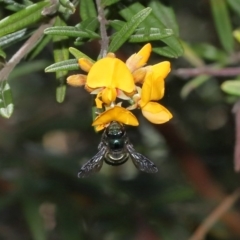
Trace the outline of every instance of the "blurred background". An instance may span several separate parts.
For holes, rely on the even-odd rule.
[[[161,125],[154,125],[148,122],[136,111],[140,123],[140,127],[127,127],[127,133],[136,150],[150,158],[159,167],[159,173],[151,175],[139,172],[130,161],[120,167],[103,166],[101,172],[84,179],[78,179],[77,174],[81,166],[97,153],[97,147],[100,141],[101,133],[96,134],[91,126],[92,118],[91,108],[92,102],[91,96],[82,88],[68,87],[65,101],[60,104],[55,101],[55,89],[57,85],[54,74],[44,73],[44,68],[53,62],[51,45],[47,46],[37,59],[30,61],[22,61],[10,75],[10,83],[15,104],[14,115],[9,119],[0,118],[0,240],[59,240],[89,240],[177,240],[190,239],[194,232],[224,200],[239,188],[239,175],[234,170],[235,121],[232,113],[233,99],[224,93],[220,87],[221,83],[229,78],[212,76],[199,86],[187,85],[193,78],[192,76],[179,76],[177,69],[194,67],[186,51],[190,49],[206,64],[219,63],[226,54],[222,48],[215,27],[209,2],[205,0],[191,1],[171,1],[179,26],[181,39],[186,43],[184,56],[177,59],[169,59],[152,54],[148,63],[153,64],[165,60],[171,61],[172,71],[166,80],[166,94],[161,103],[173,113],[173,119],[168,123]],[[205,240],[223,240],[240,239],[240,201],[235,201],[231,209],[225,211],[208,231]],[[143,45],[127,43],[115,54],[123,60],[140,49]],[[97,40],[79,47],[81,51],[95,59],[99,52],[99,44]],[[219,55],[213,59],[198,54],[203,45],[213,47]],[[230,9],[232,25],[238,27],[240,18]],[[22,42],[7,50],[10,57],[20,48]],[[69,25],[79,22],[78,13],[69,19]],[[121,7],[128,6],[134,1],[121,1]],[[112,6],[109,19],[116,14]],[[0,10],[2,18],[10,12]],[[211,53],[207,47],[206,55]],[[233,65],[239,65],[238,59]],[[239,49],[236,43],[236,54]],[[147,1],[139,1],[146,5]]]

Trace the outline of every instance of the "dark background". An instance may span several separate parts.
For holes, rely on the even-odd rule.
[[[6,240],[31,239],[37,240],[52,239],[84,239],[123,240],[188,239],[202,222],[224,198],[239,187],[239,175],[234,172],[233,162],[234,140],[235,136],[234,117],[231,112],[232,104],[221,90],[219,85],[226,79],[214,77],[191,92],[186,99],[181,98],[180,91],[189,79],[178,78],[174,73],[175,69],[192,66],[185,58],[169,59],[152,54],[148,64],[152,64],[165,60],[171,61],[172,73],[166,78],[166,94],[161,103],[173,113],[173,119],[168,123],[161,125],[153,125],[136,112],[140,122],[140,127],[127,127],[129,138],[137,150],[151,159],[159,167],[159,172],[153,175],[142,173],[136,170],[131,161],[119,167],[104,166],[101,172],[86,179],[78,179],[77,174],[80,166],[96,154],[101,134],[96,134],[91,126],[92,119],[91,112],[92,98],[83,88],[68,87],[65,101],[61,105],[55,101],[55,89],[57,85],[54,74],[47,74],[42,70],[53,62],[51,44],[35,60],[30,62],[23,61],[12,74],[10,80],[15,106],[13,116],[9,119],[0,118],[0,239]],[[191,44],[206,42],[221,48],[212,19],[209,2],[204,0],[194,1],[171,1],[179,26],[181,39]],[[240,239],[240,227],[239,202],[210,229],[206,239],[213,240]],[[123,60],[140,49],[142,45],[125,44],[116,54]],[[99,42],[95,40],[78,49],[95,59],[99,52]],[[79,21],[76,13],[69,21],[74,25]],[[8,51],[10,57],[21,45],[16,45]],[[121,7],[129,5],[132,1],[121,1]],[[233,24],[239,20],[233,16]],[[113,9],[109,17],[114,17]],[[3,17],[8,12],[1,12]]]

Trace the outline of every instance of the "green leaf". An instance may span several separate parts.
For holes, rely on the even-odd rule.
[[[118,0],[102,0],[101,3],[104,7],[112,5],[120,1]]]
[[[93,60],[88,56],[83,53],[77,49],[75,48],[71,47],[70,46],[69,51],[77,60],[81,58],[85,58],[93,62],[96,62]]]
[[[54,61],[56,62],[60,62],[65,61],[69,59],[69,54],[67,41],[66,36],[61,36],[55,35],[53,36],[54,50],[53,49]],[[56,90],[56,101],[60,103],[64,101],[66,90],[66,84],[65,80],[68,73],[68,71],[67,70],[63,70],[61,71],[57,71],[56,74],[56,78],[59,84],[59,85]],[[55,26],[63,27],[67,24],[59,17],[56,18]]]
[[[28,57],[29,60],[31,60],[35,58],[41,51],[42,53],[42,51],[49,42],[51,41],[52,37],[51,35],[44,35],[44,36],[40,41],[34,48],[30,53]]]
[[[71,59],[67,60],[60,62],[55,63],[51,65],[46,68],[45,67],[45,72],[54,72],[68,70],[66,71],[75,70],[79,70],[79,66],[77,60],[75,59]]]
[[[227,0],[228,5],[230,6],[233,11],[235,11],[240,17],[240,1],[238,0]]]
[[[175,15],[173,9],[169,6],[167,6],[163,4],[159,1],[160,2],[155,1],[151,1],[149,4],[149,6],[150,8],[151,6],[153,15],[160,21],[168,28],[172,29],[175,35],[178,36],[179,34],[179,30]]]
[[[173,35],[173,31],[170,29],[165,29],[164,31],[159,29],[160,28],[149,28],[151,29],[143,28],[139,28],[141,29],[137,29],[135,33],[130,37],[129,42],[146,42],[151,41],[160,40],[169,36]]]
[[[46,6],[49,5],[49,1],[43,1],[36,4],[34,4],[28,7],[5,18],[0,21],[0,37],[19,30],[24,28],[34,23],[35,23],[43,17],[41,14],[42,9]]]
[[[33,61],[24,62],[20,64],[15,68],[14,69],[11,73],[9,77],[9,81],[15,80],[22,76],[26,76],[33,72],[42,71],[49,63],[49,61],[43,60],[31,60]],[[14,82],[13,83],[14,85]]]
[[[202,75],[198,76],[187,82],[182,89],[180,94],[183,99],[185,99],[191,92],[192,91],[201,85],[205,82],[210,79],[210,76],[206,75]]]
[[[97,17],[97,13],[95,5],[93,0],[81,0],[80,3],[80,7],[79,5],[81,19],[84,20],[89,19],[87,18]]]
[[[234,44],[232,32],[232,28],[228,11],[226,3],[226,0],[211,0],[210,2],[211,4],[211,8],[215,24],[219,39],[222,45],[226,52],[230,53],[233,52],[234,48]]]
[[[43,220],[39,213],[39,208],[40,206],[39,201],[38,201],[32,196],[26,196],[23,200],[23,207],[22,209],[26,219],[26,221],[30,229],[32,235],[32,239],[35,240],[47,240],[47,237],[46,232],[44,229]]]
[[[221,86],[221,89],[225,92],[231,95],[233,95],[240,96],[240,80],[229,80],[224,82],[223,82]]]
[[[204,62],[196,53],[190,45],[189,47],[189,44],[183,41],[182,40],[182,45],[184,49],[184,53],[183,57],[192,65],[196,67],[202,67],[204,66]]]
[[[218,49],[214,46],[207,43],[199,43],[201,44],[197,44],[192,47],[195,53],[202,58],[208,60],[212,61],[217,62],[225,63],[226,62],[228,57],[226,53],[227,52],[221,51],[223,50]]]
[[[14,105],[12,99],[12,95],[10,85],[6,82],[8,81],[2,81],[0,84],[0,115],[5,118],[10,118],[12,114],[14,109]]]
[[[111,26],[117,31],[121,30],[121,29],[124,25],[125,24],[127,23],[125,21],[117,20],[109,20],[109,25]]]
[[[26,38],[33,32],[31,31],[30,31],[25,28],[23,29],[22,29],[13,33],[8,34],[0,38],[0,47],[6,47],[13,44]]]
[[[91,17],[93,18],[89,18],[76,25],[76,27],[81,29],[82,30],[86,30],[86,29],[94,32],[97,28],[99,26],[99,22],[97,18],[95,17]]]
[[[54,27],[50,27],[45,29],[44,33],[50,35],[56,35],[61,36],[74,37],[89,38],[93,39],[95,38],[99,38],[100,36],[96,33],[87,29],[83,30],[79,28],[70,26],[56,26]]]
[[[145,8],[136,14],[125,24],[124,25],[121,30],[116,33],[112,39],[110,45],[108,49],[109,52],[114,52],[119,49],[124,42],[129,38],[141,22],[150,14],[151,10],[151,8]]]
[[[6,54],[0,47],[0,57],[4,58],[5,59],[6,58]]]
[[[73,6],[73,2],[72,4],[69,0],[59,0],[60,4],[69,10],[70,10],[71,13],[74,13],[75,11],[76,10],[74,4]]]
[[[0,2],[5,2],[5,4],[9,4],[6,7],[6,9],[16,12],[21,10],[25,8],[30,5],[30,2],[23,2],[23,4],[19,4],[18,2],[12,0],[2,1],[0,0]]]
[[[62,103],[64,101],[66,93],[66,84],[59,84],[61,85],[57,86],[56,93],[56,99],[58,103]]]
[[[174,35],[170,36],[160,40],[167,45],[165,46],[155,46],[153,50],[154,51],[159,54],[162,55],[169,57],[176,57],[174,58],[181,56],[183,53],[183,48],[179,39]],[[149,29],[152,27],[154,27],[158,28],[163,31],[167,28],[162,22],[151,13],[140,25],[140,27],[145,27]],[[144,7],[144,6],[139,3],[135,3],[124,9],[120,11],[120,15],[125,19],[129,22],[129,20],[133,14],[135,14],[145,8]],[[154,44],[157,45],[157,43]]]

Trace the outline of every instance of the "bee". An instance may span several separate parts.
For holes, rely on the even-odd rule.
[[[98,147],[99,152],[86,163],[83,165],[78,173],[78,177],[82,178],[86,177],[95,172],[99,172],[102,167],[104,161],[108,164],[113,166],[117,166],[123,164],[130,158],[138,170],[149,173],[156,173],[158,170],[154,163],[144,156],[136,151],[133,146],[129,141],[124,126],[118,122],[114,121],[109,124],[109,125],[104,131],[102,135],[101,141]]]

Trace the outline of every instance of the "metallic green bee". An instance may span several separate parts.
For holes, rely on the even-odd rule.
[[[98,147],[99,152],[92,158],[88,162],[84,164],[78,173],[78,177],[81,178],[89,176],[92,173],[100,171],[103,164],[103,159],[107,164],[115,166],[120,165],[126,162],[130,157],[137,169],[144,172],[151,173],[156,173],[158,170],[154,163],[140,153],[137,153],[132,144],[130,143],[123,125],[115,121],[112,121],[103,133],[101,141]]]

